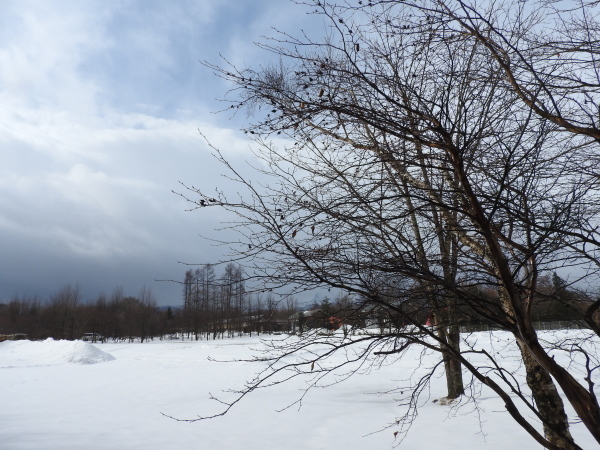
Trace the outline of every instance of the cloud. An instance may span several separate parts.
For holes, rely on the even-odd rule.
[[[121,284],[133,295],[145,284],[154,288],[160,302],[178,301],[179,286],[153,283],[154,278],[180,279],[184,271],[177,261],[204,263],[219,260],[222,251],[196,236],[209,233],[229,216],[216,208],[188,214],[189,204],[171,192],[184,190],[179,181],[209,190],[231,188],[220,174],[224,172],[200,132],[239,168],[252,158],[251,143],[235,127],[243,118],[228,121],[228,116],[208,113],[221,107],[214,99],[224,95],[222,82],[199,64],[199,60],[216,60],[219,52],[251,55],[246,43],[258,39],[266,22],[287,20],[283,11],[291,5],[273,1],[250,5],[240,0],[219,2],[134,0],[122,2],[64,0],[58,1],[11,0],[0,3],[0,234],[0,301],[14,294],[36,294],[47,296],[67,283],[79,282],[88,297]]]
[[[210,190],[222,186],[224,168],[219,164],[198,132],[199,127],[209,140],[231,157],[243,160],[249,156],[249,144],[241,133],[202,122],[167,119],[140,114],[111,114],[103,117],[77,116],[67,112],[53,114],[45,109],[19,108],[10,120],[4,109],[6,126],[0,133],[0,140],[6,150],[1,157],[0,182],[0,246],[5,249],[0,277],[0,299],[19,293],[43,293],[61,288],[62,284],[79,282],[88,296],[121,284],[134,295],[142,284],[153,287],[159,299],[165,303],[180,289],[175,285],[153,283],[155,279],[179,279],[184,270],[177,261],[205,263],[220,259],[220,252],[198,237],[198,233],[209,234],[227,216],[218,210],[186,213],[190,206],[171,191],[183,191],[180,181]]]
[[[57,4],[49,2],[18,1],[2,5],[11,11],[5,11],[0,26],[4,27],[4,40],[0,50],[0,81],[3,87],[3,100],[9,100],[10,104],[36,108],[51,107],[56,110],[68,110],[73,112],[86,114],[93,113],[100,90],[94,82],[81,76],[79,68],[88,53],[97,51],[104,46],[102,23],[106,15],[98,5],[91,4],[87,8],[77,1],[66,2],[59,8]]]

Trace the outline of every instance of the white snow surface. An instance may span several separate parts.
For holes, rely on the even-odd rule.
[[[210,341],[155,341],[144,343],[107,343],[94,345],[80,341],[0,342],[0,448],[8,450],[27,449],[245,449],[383,449],[387,448],[465,450],[479,449],[540,448],[512,419],[494,393],[486,388],[475,386],[477,402],[463,402],[459,407],[432,402],[445,394],[444,373],[435,374],[430,387],[421,395],[419,413],[403,440],[397,426],[386,427],[402,414],[401,392],[386,393],[422,376],[427,368],[419,365],[422,348],[414,347],[399,360],[392,359],[325,388],[323,384],[339,380],[334,376],[324,379],[302,399],[303,404],[285,408],[300,398],[309,380],[297,378],[283,384],[252,392],[223,417],[191,423],[170,418],[191,419],[220,412],[224,406],[211,398],[211,394],[228,401],[236,397],[227,389],[238,389],[255,374],[266,367],[265,362],[224,362],[229,360],[250,358],[265,347],[256,336]],[[510,336],[504,333],[475,333],[468,340],[500,354],[522,374]],[[586,450],[599,447],[580,423],[574,423],[571,430],[578,444]],[[436,355],[428,355],[422,361],[433,366],[439,359]],[[568,409],[570,419],[577,419],[572,410]]]

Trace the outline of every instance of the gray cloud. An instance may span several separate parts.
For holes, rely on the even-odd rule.
[[[178,287],[153,283],[154,278],[180,278],[183,270],[176,262],[208,262],[218,257],[208,244],[197,237],[198,229],[215,228],[221,219],[218,214],[195,215],[184,212],[190,206],[170,191],[180,189],[178,178],[216,186],[220,181],[216,175],[221,171],[191,123],[161,120],[150,117],[124,118],[121,124],[103,128],[94,128],[68,120],[61,123],[54,119],[52,133],[81,137],[71,152],[61,153],[59,145],[50,141],[43,144],[21,139],[22,132],[6,137],[5,146],[14,151],[4,153],[0,186],[0,240],[4,255],[0,259],[0,298],[18,293],[46,295],[66,283],[80,282],[85,293],[94,295],[100,286],[105,291],[117,284],[123,285],[130,291],[144,284],[157,290],[159,299],[171,298]],[[205,125],[206,132],[217,142],[227,142],[243,151],[248,146],[229,130],[222,130]]]
[[[260,53],[251,43],[269,32],[270,26],[298,30],[302,22],[292,4],[277,0],[249,3],[242,0],[215,2],[182,1],[174,2],[139,0],[130,2],[23,0],[1,2],[0,16],[0,301],[15,295],[36,295],[46,298],[67,283],[79,283],[87,299],[121,285],[127,294],[136,294],[143,285],[152,288],[161,304],[179,303],[181,287],[172,283],[157,283],[155,279],[181,279],[186,268],[178,262],[204,263],[218,260],[224,251],[197,236],[210,234],[227,216],[221,211],[185,212],[190,206],[170,191],[183,189],[178,181],[205,189],[228,188],[222,171],[197,129],[239,167],[250,157],[250,144],[235,127],[245,119],[210,114],[221,106],[214,98],[222,98],[228,86],[199,64],[200,59],[218,62],[220,52],[239,64],[260,63]]]

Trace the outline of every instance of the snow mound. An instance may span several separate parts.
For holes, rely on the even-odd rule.
[[[115,360],[113,356],[101,350],[95,346],[89,343],[81,341],[54,340],[50,338],[42,342],[30,341],[7,341],[0,343],[0,368],[57,365],[68,363],[81,364],[92,364]]]
[[[92,364],[115,360],[114,356],[99,349],[92,344],[85,342],[77,341],[78,346],[72,349],[72,350],[69,354],[65,354],[65,359],[67,362],[79,364]]]

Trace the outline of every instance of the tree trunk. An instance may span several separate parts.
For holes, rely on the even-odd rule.
[[[460,361],[452,357],[452,354],[460,354],[460,328],[456,320],[456,297],[452,296],[449,300],[447,306],[444,308],[437,307],[434,320],[438,337],[443,341],[449,350],[445,350],[443,345],[441,346],[446,378],[448,392],[446,397],[453,400],[464,394],[464,387],[462,375],[462,365]]]
[[[531,389],[538,411],[543,421],[544,436],[550,442],[560,447],[569,450],[581,448],[574,444],[569,428],[568,419],[564,409],[564,404],[549,373],[534,357],[525,345],[522,340],[517,339],[526,371],[526,379],[528,387]]]
[[[568,450],[581,449],[574,442],[569,430],[568,418],[564,409],[564,405],[554,382],[547,369],[543,367],[521,338],[515,334],[516,341],[519,347],[526,372],[526,382],[531,391],[539,414],[543,422],[544,437],[551,443]],[[503,309],[512,317],[513,311],[506,292],[500,289],[499,294]]]
[[[447,397],[451,399],[457,398],[464,393],[464,388],[462,374],[462,366],[460,362],[447,354],[443,354],[448,392]],[[458,325],[450,325],[448,329],[446,336],[447,341],[449,346],[459,351],[460,341],[460,330]]]

